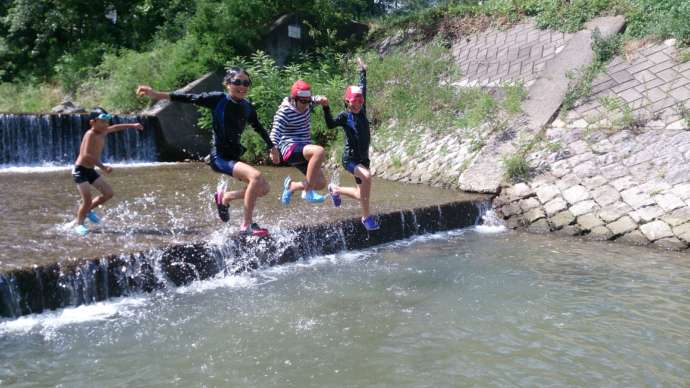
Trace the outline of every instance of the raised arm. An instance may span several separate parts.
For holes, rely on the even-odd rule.
[[[362,92],[365,103],[366,103],[366,90],[367,86],[366,77],[366,65],[363,60],[359,57],[357,57],[358,66],[360,79],[359,82],[359,86],[362,88]]]
[[[123,124],[117,124],[109,126],[108,125],[107,132],[108,134],[112,133],[129,128],[133,128],[141,131],[142,130],[144,129],[141,123],[125,123]]]
[[[330,129],[340,126],[344,126],[343,127],[347,124],[347,120],[341,120],[341,115],[340,115],[335,119],[333,118],[332,113],[328,104],[324,105],[323,106],[324,116],[327,127]]]
[[[249,115],[248,122],[261,137],[266,144],[266,149],[270,149],[274,147],[274,144],[271,138],[265,129],[258,120],[258,116],[256,110],[252,107]]]
[[[136,92],[138,96],[147,96],[155,100],[166,99],[175,102],[190,103],[207,108],[211,108],[215,107],[219,100],[224,94],[220,92],[208,92],[196,94],[177,92],[161,92],[153,90],[149,85],[138,85]]]
[[[140,85],[137,87],[136,94],[139,96],[147,96],[155,100],[170,99],[170,92],[161,92],[153,90],[153,88],[147,85]]]

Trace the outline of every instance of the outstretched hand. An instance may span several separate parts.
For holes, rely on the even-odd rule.
[[[140,123],[136,123],[132,125],[132,127],[140,131],[143,131],[144,128],[142,124]]]
[[[104,165],[102,170],[106,173],[108,174],[112,172],[113,169],[112,166],[108,165]]]
[[[322,106],[328,106],[329,104],[328,98],[326,96],[318,95],[316,96],[314,96],[314,103],[315,103]]]
[[[271,160],[274,165],[279,165],[280,163],[280,155],[278,150],[277,147],[273,147],[270,151],[270,156]]]
[[[153,97],[155,93],[152,87],[151,87],[147,85],[139,85],[136,90],[136,94],[139,96],[146,96]]]

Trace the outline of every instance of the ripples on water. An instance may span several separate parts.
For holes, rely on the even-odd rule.
[[[482,228],[424,236],[364,251],[317,257],[283,266],[198,282],[173,290],[0,322],[0,380],[25,386],[44,385],[85,386],[97,380],[99,385],[316,386],[487,386],[686,386],[690,372],[689,349],[690,305],[690,264],[686,255],[566,239],[550,240],[544,237],[511,233],[481,233]]]

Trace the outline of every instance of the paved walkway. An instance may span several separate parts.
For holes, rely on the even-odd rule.
[[[521,81],[527,88],[531,85],[545,67],[548,61],[552,60],[565,46],[572,34],[549,30],[538,30],[534,21],[530,20],[504,31],[493,29],[488,30],[461,41],[454,43],[451,50],[459,65],[463,78],[454,84],[461,86],[498,86],[502,83]]]
[[[593,81],[591,95],[567,115],[567,122],[578,122],[580,126],[597,123],[603,120],[611,121],[611,117],[624,110],[630,111],[636,121],[661,121],[665,124],[672,124],[681,120],[681,106],[690,107],[690,61],[679,64],[679,53],[672,40],[662,43],[651,44],[638,50],[628,59],[622,56],[614,58],[605,71]]]

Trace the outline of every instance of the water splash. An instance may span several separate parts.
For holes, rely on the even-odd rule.
[[[479,232],[479,233],[492,234],[505,232],[507,229],[505,225],[502,220],[498,217],[493,209],[489,209],[481,216],[482,222],[480,225],[475,225],[475,230]]]

